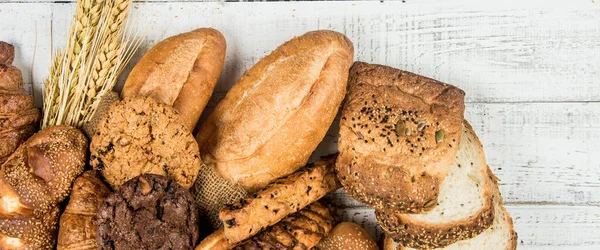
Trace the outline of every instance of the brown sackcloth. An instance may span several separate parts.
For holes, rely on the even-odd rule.
[[[220,229],[223,225],[219,217],[219,211],[223,208],[225,204],[229,204],[234,203],[248,196],[248,192],[240,186],[229,181],[219,175],[212,166],[203,166],[200,170],[197,178],[191,190],[190,190],[199,207],[200,215],[207,218],[214,230]]]
[[[113,91],[110,91],[100,98],[100,102],[98,106],[91,119],[83,125],[82,129],[87,136],[91,139],[96,132],[98,123],[102,120],[104,116],[107,109],[116,101],[120,99],[119,94]]]

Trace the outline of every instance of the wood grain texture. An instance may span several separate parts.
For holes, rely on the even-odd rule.
[[[344,33],[354,42],[357,60],[390,65],[457,85],[467,92],[466,116],[481,139],[490,165],[499,178],[503,195],[513,216],[520,239],[520,249],[600,249],[600,53],[600,2],[589,0],[476,1],[472,0],[411,0],[392,2],[304,2],[282,3],[203,3],[199,0],[146,0],[135,4],[130,25],[147,37],[121,80],[125,79],[131,67],[153,45],[166,37],[201,27],[215,27],[226,36],[228,46],[225,67],[204,118],[241,75],[262,57],[290,38],[315,29],[333,29]],[[39,106],[41,102],[41,81],[47,75],[52,49],[63,48],[75,5],[73,0],[59,3],[49,0],[0,0],[0,39],[13,43],[17,46],[16,65],[23,70],[27,87],[34,86]],[[342,218],[363,224],[372,235],[380,235],[371,210],[363,207],[340,190],[327,197],[342,207]],[[336,121],[312,158],[336,151],[337,127]],[[37,55],[32,66],[34,47]]]

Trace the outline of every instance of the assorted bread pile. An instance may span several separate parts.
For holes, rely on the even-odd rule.
[[[496,178],[486,164],[481,144],[470,126],[464,119],[464,92],[456,87],[414,74],[384,66],[353,62],[354,50],[352,42],[342,34],[332,31],[313,31],[290,40],[259,61],[241,77],[196,131],[196,126],[218,80],[224,63],[226,43],[222,34],[215,29],[203,28],[165,39],[149,50],[130,73],[120,94],[107,99],[85,129],[90,141],[76,128],[62,125],[46,128],[26,140],[34,131],[40,117],[31,97],[22,89],[19,71],[11,65],[13,54],[5,54],[7,44],[0,44],[0,99],[4,100],[0,112],[0,160],[9,155],[0,171],[0,249],[261,249],[379,249],[375,241],[359,225],[340,221],[333,205],[321,198],[342,187],[355,199],[375,209],[377,220],[386,233],[384,249],[416,248],[481,249],[515,249],[516,239],[511,218],[503,207]],[[341,106],[338,153],[312,163],[307,162],[330,127]],[[214,232],[205,238],[200,233],[209,227]]]

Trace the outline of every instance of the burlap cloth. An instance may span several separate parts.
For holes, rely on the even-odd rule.
[[[89,139],[93,137],[96,132],[98,123],[103,119],[105,114],[107,110],[112,104],[120,99],[119,94],[113,91],[111,91],[106,94],[100,98],[100,101],[96,110],[92,116],[92,118],[82,126],[82,129]]]
[[[214,230],[220,229],[223,225],[218,216],[220,210],[225,207],[225,204],[231,204],[240,200],[248,196],[248,192],[238,185],[227,180],[219,175],[212,166],[203,166],[199,172],[198,176],[191,191],[194,198],[197,202],[201,216],[205,216],[207,218]]]

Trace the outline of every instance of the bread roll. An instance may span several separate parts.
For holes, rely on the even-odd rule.
[[[291,173],[303,166],[326,133],[338,110],[340,104],[345,94],[348,71],[353,59],[353,45],[343,34],[331,31],[313,31],[286,42],[247,71],[231,89],[202,126],[196,138],[201,149],[201,158],[225,178],[251,191],[264,187],[271,181]]]
[[[60,223],[57,246],[57,250],[74,250],[97,249],[96,244],[96,224],[98,208],[110,193],[110,189],[100,180],[98,171],[93,170],[85,172],[75,180],[68,205],[60,218]]]
[[[21,250],[50,250],[54,249],[56,238],[56,234],[60,209],[58,206],[52,208],[49,212],[38,217],[32,216],[18,216],[4,217],[0,216],[0,249]]]
[[[348,85],[348,93],[342,110],[338,148],[340,152],[336,165],[338,176],[346,191],[357,200],[378,210],[390,209],[402,213],[416,213],[432,210],[437,203],[440,185],[455,157],[460,139],[464,112],[464,92],[454,86],[408,72],[385,66],[357,62],[351,67]]]
[[[347,250],[379,250],[379,249],[376,243],[365,230],[358,225],[350,222],[342,222],[333,228],[326,237],[325,237],[315,246],[314,250],[338,250],[342,249]]]
[[[225,39],[219,31],[211,28],[202,28],[170,37],[160,42],[147,52],[133,69],[128,77],[121,93],[123,98],[138,96],[146,96],[151,97],[158,101],[172,106],[180,113],[186,127],[192,132],[203,110],[211,96],[218,79],[224,63],[226,44]]]
[[[83,171],[87,154],[88,142],[84,135],[78,130],[69,126],[55,126],[43,130],[30,138],[18,148],[2,166],[0,170],[0,197],[2,201],[0,205],[0,216],[42,216],[62,202],[70,192],[73,181]]]

